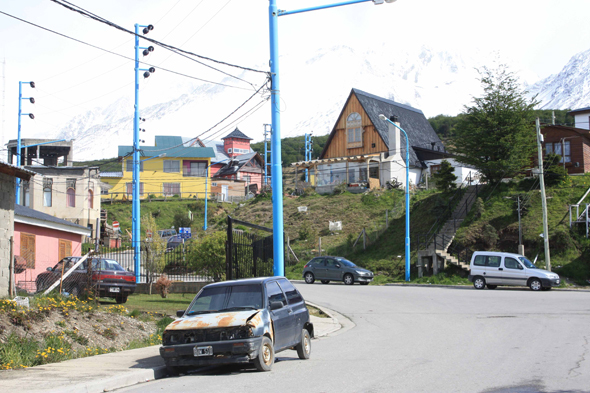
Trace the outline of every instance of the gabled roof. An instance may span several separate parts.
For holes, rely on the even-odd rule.
[[[389,134],[389,122],[379,119],[379,115],[383,114],[389,118],[394,115],[398,117],[401,128],[405,130],[408,135],[410,150],[410,165],[420,166],[419,160],[413,148],[413,146],[427,148],[431,148],[432,141],[437,145],[442,146],[442,142],[426,118],[421,110],[390,100],[353,88],[340,114],[336,120],[335,125],[320,156],[320,160],[326,151],[335,133],[335,128],[338,121],[343,115],[349,101],[353,94],[356,96],[359,102],[382,139],[388,148],[390,147]],[[401,154],[404,158],[406,154],[405,139],[403,135],[400,139],[401,143]]]
[[[572,110],[566,113],[569,114],[573,114],[586,112],[590,112],[590,107],[587,107],[583,108]]]
[[[236,129],[226,136],[222,138],[222,140],[224,139],[235,138],[251,140],[253,139],[249,137],[242,132],[236,127]]]
[[[216,173],[214,177],[218,177],[230,175],[234,174],[238,172],[249,162],[253,159],[259,160],[262,164],[262,159],[257,152],[251,152],[234,157],[231,161],[226,164],[220,169]]]
[[[20,223],[38,226],[88,236],[92,234],[90,229],[80,225],[53,216],[27,207],[16,204],[14,211],[14,221]]]
[[[214,152],[215,156],[212,160],[216,162],[224,160],[229,159],[229,157],[226,153],[224,149],[224,145],[223,142],[217,141],[205,141],[204,143],[206,147],[212,148]]]

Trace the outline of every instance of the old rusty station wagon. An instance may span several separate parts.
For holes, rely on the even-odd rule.
[[[160,354],[164,359],[167,367],[172,374],[186,371],[188,367],[234,363],[253,363],[259,371],[269,371],[274,363],[275,353],[288,349],[295,349],[300,359],[310,358],[313,327],[304,301],[298,290],[284,277],[264,277],[215,283],[205,286],[196,296],[186,311],[177,311],[178,319],[166,327],[163,336],[163,345],[160,349]]]

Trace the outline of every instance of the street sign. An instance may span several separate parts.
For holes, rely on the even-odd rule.
[[[179,233],[180,237],[184,239],[188,239],[192,237],[191,230],[191,228],[189,227],[180,227],[179,229]]]
[[[117,221],[113,221],[112,225],[113,229],[118,229],[119,227],[119,222]]]

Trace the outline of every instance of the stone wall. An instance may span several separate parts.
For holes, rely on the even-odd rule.
[[[10,276],[10,239],[13,235],[14,231],[14,216],[15,194],[15,177],[0,173],[0,298],[6,297],[10,294],[8,293]]]

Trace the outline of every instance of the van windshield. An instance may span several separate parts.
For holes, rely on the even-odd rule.
[[[526,268],[534,269],[538,268],[535,265],[526,258],[524,257],[519,257],[519,260],[524,264]]]

